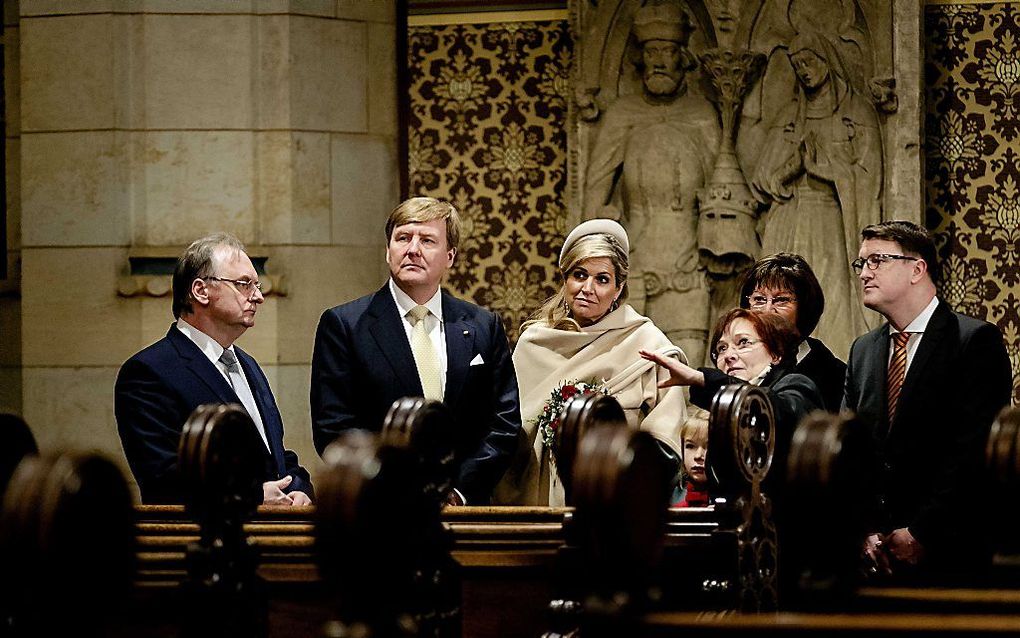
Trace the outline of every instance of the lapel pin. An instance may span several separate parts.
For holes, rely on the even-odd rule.
[[[464,330],[463,332],[463,336],[469,336],[469,332],[468,330]]]

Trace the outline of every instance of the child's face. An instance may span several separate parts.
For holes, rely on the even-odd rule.
[[[705,460],[707,448],[707,443],[704,439],[694,438],[683,440],[683,460],[685,471],[690,480],[696,483],[703,483],[707,480],[705,468]]]

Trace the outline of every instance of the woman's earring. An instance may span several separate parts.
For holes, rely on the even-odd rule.
[[[612,303],[610,308],[610,312],[612,312],[618,309],[619,308],[619,304],[618,299],[614,299]]]
[[[563,306],[565,313],[565,314],[568,318],[571,315],[570,308],[566,299],[564,298],[563,302]]]

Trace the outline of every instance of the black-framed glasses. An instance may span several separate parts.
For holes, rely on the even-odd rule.
[[[762,308],[771,303],[774,308],[785,308],[798,300],[795,296],[788,294],[782,294],[771,297],[761,293],[754,293],[746,297],[750,307],[755,308]]]
[[[863,258],[859,258],[855,260],[850,264],[856,273],[859,274],[863,271],[864,265],[867,264],[869,270],[875,271],[884,263],[895,260],[919,261],[921,258],[896,254],[875,253]]]
[[[258,281],[253,281],[246,279],[231,279],[214,276],[201,277],[206,280],[214,280],[233,284],[238,290],[240,292],[250,297],[253,295],[255,290],[262,291],[262,284]]]

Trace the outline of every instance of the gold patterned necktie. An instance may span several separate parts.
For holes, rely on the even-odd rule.
[[[905,377],[907,362],[907,344],[911,334],[907,332],[901,332],[894,335],[894,345],[893,354],[889,364],[887,379],[888,417],[888,423],[890,428],[894,420],[902,387]]]
[[[410,342],[411,348],[423,389],[424,398],[439,401],[443,400],[439,361],[435,348],[427,332],[425,318],[429,313],[429,309],[419,304],[408,313],[413,325]]]

